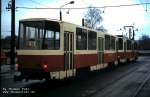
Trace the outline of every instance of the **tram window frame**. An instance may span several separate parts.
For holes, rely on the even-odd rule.
[[[43,44],[42,49],[55,50],[59,50],[60,48],[60,24],[56,22],[52,21],[44,21],[45,23],[45,30],[44,34],[45,32],[44,36],[45,34],[44,38],[45,38],[47,33],[47,31],[52,32],[53,32],[52,42],[51,43],[52,45],[47,47],[46,49],[44,46],[45,45],[46,47],[47,43],[46,45],[45,40],[46,39],[43,39]]]
[[[127,50],[131,50],[131,40],[127,40]]]
[[[96,50],[97,46],[96,48],[97,40],[97,33],[94,31],[88,30],[88,50]]]
[[[123,50],[123,38],[118,38],[118,50]]]
[[[43,34],[42,36],[37,35],[39,34],[39,30],[38,28],[37,27],[29,26],[24,26],[24,31],[27,33],[23,33],[23,40],[24,46],[23,44],[23,49],[40,49],[42,45],[38,44],[41,43],[42,43],[42,38]],[[38,37],[41,37],[39,40],[38,41]],[[39,29],[41,30],[43,30],[42,32],[45,30],[43,29]],[[33,33],[35,34],[32,34]]]
[[[43,44],[43,49],[54,50],[56,50],[60,48],[60,33],[58,32],[53,31],[49,30],[46,30],[45,34],[46,32],[44,39],[45,37]],[[58,34],[59,34],[59,35],[58,36]],[[57,43],[57,41],[58,41],[58,42]]]
[[[18,43],[19,45],[19,49],[27,49],[32,50],[39,49],[37,50],[41,49],[54,50],[59,50],[60,48],[60,24],[56,22],[50,21],[23,21],[23,22],[21,21],[19,25],[19,39],[18,37],[19,41]],[[52,39],[54,45],[52,45],[52,47],[45,48],[47,47],[45,46],[44,48],[45,39],[47,32],[48,31],[53,31],[54,33],[53,41]],[[32,36],[31,39],[29,39],[32,34],[29,31],[29,28],[31,28],[30,30],[32,29],[36,29],[33,32],[35,33],[33,38]],[[31,46],[30,48],[28,45],[29,43]]]
[[[105,35],[105,50],[110,50],[110,35]]]
[[[131,50],[134,50],[134,42],[132,40],[131,45]]]
[[[127,48],[127,41],[124,41],[124,49],[126,52]]]
[[[116,38],[114,36],[110,36],[110,50],[115,50],[115,42]]]
[[[138,45],[137,42],[134,42],[134,50],[137,50]]]
[[[77,27],[76,30],[76,49],[79,50],[87,50],[87,30],[82,28]]]

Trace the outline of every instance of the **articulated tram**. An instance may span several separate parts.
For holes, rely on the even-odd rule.
[[[122,63],[125,62],[135,60],[138,56],[137,57],[136,45],[137,45],[135,41],[122,36],[116,36],[87,28],[73,24],[67,22],[61,21],[52,20],[44,18],[33,18],[29,19],[26,19],[20,20],[19,25],[19,34],[17,54],[17,63],[16,65],[20,74],[19,76],[23,79],[42,79],[44,78],[48,80],[51,79],[61,79],[68,78],[76,76],[76,75],[79,70],[86,69],[93,71],[94,70],[99,70],[107,67],[112,64],[117,65],[122,62]]]

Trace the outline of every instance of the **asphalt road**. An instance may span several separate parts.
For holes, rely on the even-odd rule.
[[[150,97],[150,78],[149,80],[150,74],[150,57],[141,57],[135,62],[133,62],[125,64],[119,64],[121,65],[114,69],[109,68],[104,70],[93,72],[89,72],[91,73],[84,74],[73,79],[64,80],[62,81],[52,81],[48,83],[41,81],[35,80],[37,81],[33,81],[25,82],[27,81],[18,82],[14,82],[13,79],[13,73],[9,73],[1,74],[1,96],[4,97]],[[142,83],[146,82],[145,83],[145,84]]]

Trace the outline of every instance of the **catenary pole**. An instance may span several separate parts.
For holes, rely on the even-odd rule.
[[[10,69],[14,69],[15,61],[15,0],[11,0],[11,66],[12,68]]]

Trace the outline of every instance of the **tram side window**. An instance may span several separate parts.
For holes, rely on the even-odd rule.
[[[124,42],[124,50],[127,50],[127,42]]]
[[[25,32],[27,33],[24,33],[24,42],[23,40],[24,44],[23,46],[27,49],[39,49],[41,45],[40,44],[42,40],[42,38],[40,38],[41,36],[38,35],[39,29],[34,27],[25,27]],[[39,36],[39,39],[38,38]]]
[[[131,50],[134,50],[134,44],[135,43],[131,42]]]
[[[137,50],[137,42],[134,42],[134,50]]]
[[[123,40],[124,39],[120,38],[118,40],[118,49],[121,50],[123,49]]]
[[[22,49],[41,49],[56,50],[60,48],[60,27],[58,23],[49,21],[50,22],[36,21],[23,21],[25,22],[20,22],[19,27],[19,48]]]
[[[87,50],[87,30],[85,29],[80,28],[76,28],[76,49],[79,50]]]
[[[127,50],[131,50],[131,41],[129,40],[127,40]]]
[[[91,50],[96,50],[96,46],[97,34],[96,32],[92,31],[89,30],[88,33],[88,49]]]
[[[111,45],[110,46],[111,50],[115,50],[115,37],[111,36],[111,40],[110,38],[111,42],[110,40]]]
[[[109,35],[105,35],[105,50],[109,50],[110,48],[110,36]]]
[[[24,30],[24,25],[21,23],[20,22],[19,28],[20,30],[18,31],[20,31],[18,37],[18,46],[21,50],[23,48],[25,44],[24,39],[25,41],[24,34],[26,33],[20,33],[20,32],[24,32],[25,28]]]
[[[43,45],[43,49],[52,49],[50,50],[55,49],[59,49],[60,47],[59,48],[60,44],[60,37],[59,32],[49,31],[51,30],[46,30],[45,40]]]

